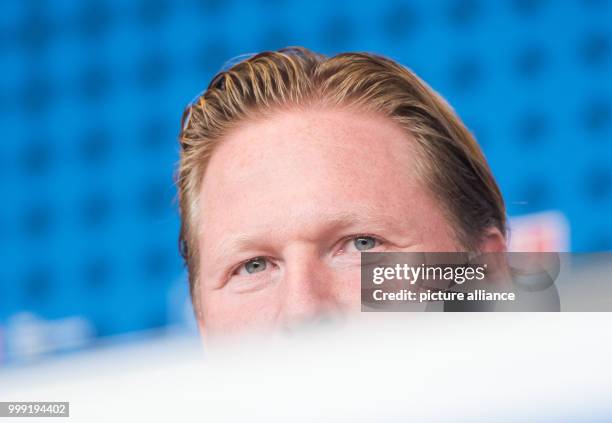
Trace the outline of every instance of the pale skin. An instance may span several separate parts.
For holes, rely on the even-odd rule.
[[[352,313],[360,311],[360,251],[450,252],[463,250],[439,204],[415,172],[418,155],[411,135],[391,119],[378,114],[339,108],[312,107],[279,111],[267,117],[243,123],[228,134],[214,151],[203,179],[200,195],[200,213],[198,219],[201,272],[197,294],[202,306],[198,325],[205,336],[233,333],[248,328],[286,329],[323,314]],[[497,229],[490,229],[482,242],[481,251],[505,251],[505,239]]]

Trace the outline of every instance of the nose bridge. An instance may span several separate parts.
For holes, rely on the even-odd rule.
[[[283,283],[283,315],[298,318],[308,318],[327,311],[332,308],[336,300],[331,279],[332,275],[325,262],[314,248],[297,248],[287,255],[286,264],[286,271]]]

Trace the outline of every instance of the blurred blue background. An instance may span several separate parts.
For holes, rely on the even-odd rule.
[[[313,0],[301,3],[278,0],[145,0],[141,1],[97,0],[2,1],[0,17],[0,194],[0,363],[15,362],[89,345],[106,336],[167,327],[192,327],[184,270],[177,249],[178,220],[173,175],[178,156],[176,138],[184,106],[206,87],[211,77],[235,56],[297,44],[328,54],[346,51],[368,51],[384,54],[413,69],[452,104],[481,143],[500,184],[512,217],[554,210],[569,223],[569,249],[576,251],[612,249],[612,0],[539,0],[335,1]]]

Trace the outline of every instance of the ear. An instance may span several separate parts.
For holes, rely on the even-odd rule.
[[[510,276],[509,270],[506,258],[507,246],[506,238],[497,227],[491,227],[486,229],[484,235],[481,239],[479,247],[479,252],[484,261],[489,264],[488,273],[492,280],[509,280]]]
[[[491,227],[486,230],[484,235],[481,239],[479,249],[481,253],[502,253],[507,252],[507,245],[505,236],[501,232],[497,227]]]
[[[205,334],[206,334],[206,330],[203,317],[202,317],[201,313],[197,313],[196,317],[197,319],[197,323],[199,331],[201,337],[204,338]]]
[[[206,348],[207,346],[206,341],[206,337],[207,331],[202,316],[198,314],[197,321],[198,328],[200,336],[199,338],[203,347]]]

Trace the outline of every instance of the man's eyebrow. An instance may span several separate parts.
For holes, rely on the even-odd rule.
[[[317,213],[317,218],[321,227],[320,233],[331,232],[345,228],[360,222],[366,222],[371,225],[369,229],[373,231],[389,229],[397,224],[397,218],[392,215],[387,213],[383,213],[379,210],[361,205],[362,210],[358,212],[331,212]],[[255,230],[253,234],[248,234],[242,233],[226,237],[214,246],[212,250],[212,258],[213,262],[225,261],[230,257],[237,252],[249,249],[255,249],[264,245],[270,233],[270,228],[260,228]],[[292,225],[303,225],[303,222],[309,220],[303,216],[296,216]],[[278,228],[279,233],[284,229]]]
[[[244,234],[240,234],[225,238],[213,247],[213,260],[217,261],[226,259],[236,252],[254,247],[258,244],[255,239],[255,238]]]

